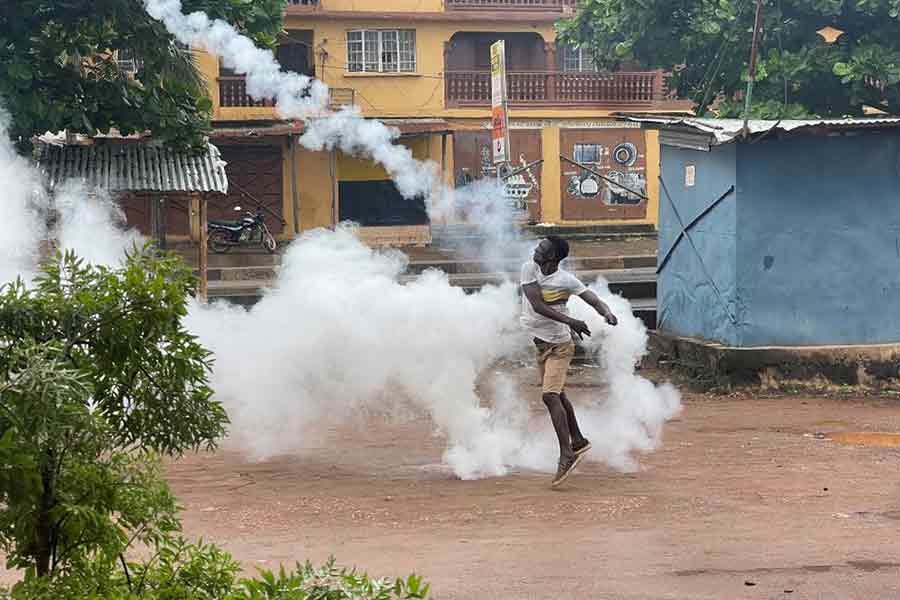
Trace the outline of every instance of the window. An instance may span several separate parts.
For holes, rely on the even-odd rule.
[[[573,160],[580,164],[601,164],[602,148],[599,144],[574,144]]]
[[[222,62],[220,58],[218,62],[219,66],[219,77],[234,77],[238,75],[233,69],[226,67]]]
[[[414,72],[416,67],[415,56],[415,30],[354,30],[347,32],[347,67],[349,72],[379,72],[383,73],[398,72]]]
[[[581,48],[575,48],[570,46],[562,45],[560,48],[562,67],[563,71],[568,72],[596,72],[597,68],[595,62],[587,49]]]
[[[339,220],[344,221],[353,221],[365,227],[376,226],[394,226],[427,225],[429,221],[423,197],[407,199],[401,195],[393,182],[389,180],[365,180],[363,181],[339,181]]]
[[[135,74],[141,66],[141,63],[134,51],[129,49],[119,49],[116,53],[116,61],[122,73]]]

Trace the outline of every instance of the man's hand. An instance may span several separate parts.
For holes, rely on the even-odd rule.
[[[618,321],[618,320],[615,315],[608,311],[603,315],[609,325],[613,326],[617,325]]]
[[[575,319],[571,319],[568,324],[574,333],[578,336],[579,340],[583,340],[584,335],[590,336],[591,333],[586,323],[583,321]]]

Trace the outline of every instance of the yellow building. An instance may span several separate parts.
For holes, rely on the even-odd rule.
[[[439,163],[448,184],[461,185],[476,178],[497,176],[490,158],[490,44],[505,39],[508,77],[511,167],[544,161],[507,181],[510,197],[525,200],[530,221],[578,225],[605,223],[656,223],[658,194],[658,146],[655,134],[609,118],[613,113],[670,111],[685,106],[666,99],[664,76],[660,71],[598,73],[585,53],[557,44],[554,23],[571,12],[574,0],[290,0],[285,13],[285,33],[277,52],[280,63],[288,69],[316,76],[331,87],[333,104],[357,104],[366,117],[378,118],[400,130],[400,142],[411,148],[416,157]],[[429,240],[429,222],[421,203],[401,199],[382,168],[367,161],[334,153],[306,151],[295,142],[302,125],[278,121],[271,101],[251,99],[246,94],[243,78],[221,68],[214,57],[200,54],[200,64],[210,84],[216,130],[214,141],[227,161],[232,203],[256,202],[264,206],[275,231],[285,238],[307,229],[350,219],[361,223],[363,235],[376,242],[413,243]],[[642,191],[642,198],[597,177],[592,171],[622,182],[628,189]],[[223,217],[229,206],[211,207],[211,218]]]

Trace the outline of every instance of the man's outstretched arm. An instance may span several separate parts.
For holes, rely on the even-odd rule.
[[[611,325],[616,325],[618,321],[609,308],[594,292],[588,289],[581,293],[579,297],[596,310]]]
[[[555,310],[544,302],[539,284],[534,282],[521,285],[523,293],[537,314],[567,325],[578,335],[590,335],[590,331],[585,322],[570,317]]]

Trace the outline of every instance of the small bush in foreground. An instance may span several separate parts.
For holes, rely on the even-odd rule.
[[[27,573],[25,579],[9,589],[0,589],[0,600],[425,600],[430,586],[414,574],[405,579],[371,578],[365,572],[338,567],[333,559],[318,568],[307,562],[288,572],[283,566],[276,572],[261,569],[257,577],[238,579],[240,565],[228,554],[215,546],[203,543],[191,544],[180,538],[167,540],[153,557],[142,563],[113,563],[97,562],[84,566],[78,573],[50,578]]]

